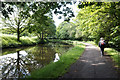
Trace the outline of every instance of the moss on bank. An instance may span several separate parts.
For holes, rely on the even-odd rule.
[[[78,58],[79,60],[79,58],[82,54],[84,50],[85,46],[84,45],[79,43],[80,44],[78,44],[73,48],[61,56],[59,61],[57,62],[52,62],[46,66],[40,69],[38,69],[32,72],[31,74],[32,75],[27,78],[58,78],[58,77],[63,75],[65,72],[66,74],[66,72],[69,68],[72,63],[74,63]]]

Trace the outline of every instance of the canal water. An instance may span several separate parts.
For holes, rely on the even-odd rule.
[[[0,54],[0,78],[4,79],[7,78],[23,78],[30,75],[31,72],[36,69],[41,68],[53,61],[55,60],[55,55],[57,52],[59,56],[60,56],[66,52],[74,46],[72,45],[65,44],[55,43],[49,43],[47,44],[41,44],[33,46],[28,47],[12,48],[8,49],[4,49],[2,50],[2,54]]]

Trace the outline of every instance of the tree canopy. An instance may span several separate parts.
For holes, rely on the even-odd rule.
[[[109,42],[113,42],[116,47],[120,46],[120,35],[119,37],[120,29],[120,25],[119,27],[120,21],[119,23],[120,17],[120,13],[119,15],[120,11],[120,2],[101,2],[97,3],[97,2],[92,5],[88,6],[87,6],[81,9],[77,16],[76,21],[79,24],[78,29],[79,27],[82,31],[82,34],[85,35],[87,35],[87,37],[92,38],[90,37],[95,38],[97,44],[98,40],[99,42],[100,37],[104,37],[107,43]]]
[[[109,46],[113,47],[119,50],[120,44],[120,14],[119,15],[120,11],[120,2],[84,2],[80,4],[79,3],[78,7],[80,10],[77,16],[75,20],[74,18],[74,28],[73,30],[72,28],[69,32],[72,32],[75,31],[74,38],[77,39],[75,38],[82,40],[95,40],[95,41],[97,44],[100,39],[100,37],[103,37],[105,39],[106,43],[109,43]],[[58,32],[59,30],[59,34],[64,35],[66,35],[66,36],[67,39],[68,36],[67,35],[69,35],[71,34],[68,34],[69,26],[70,25],[64,24],[66,25],[62,25],[65,23],[62,23],[57,30]],[[66,29],[66,28],[68,28],[68,29]]]
[[[68,4],[71,4],[71,2],[44,2],[40,1],[42,2],[2,2],[2,15],[3,21],[5,25],[4,24],[3,29],[5,26],[10,28],[8,29],[11,30],[13,32],[17,33],[17,37],[19,42],[20,40],[21,32],[22,34],[25,30],[30,28],[31,29],[30,25],[34,25],[33,29],[32,30],[38,33],[36,34],[39,35],[39,39],[41,35],[39,34],[42,34],[42,40],[43,38],[43,32],[48,34],[45,34],[47,37],[49,33],[49,36],[55,33],[55,28],[54,21],[52,21],[52,13],[54,10],[54,14],[58,15],[59,14],[63,14],[65,18],[63,18],[67,21],[71,20],[68,18],[74,17],[73,10],[72,12],[71,8],[65,6]],[[61,11],[61,7],[63,7],[64,5],[64,9],[62,10]],[[16,14],[18,16],[15,16]],[[14,15],[14,18],[11,18],[13,17]],[[30,31],[29,29],[28,31]],[[12,17],[11,16],[12,14]]]
[[[117,49],[120,47],[120,35],[119,37],[120,31],[120,2],[81,2],[78,4],[78,8],[80,9],[77,16],[74,20],[73,22],[67,22],[70,21],[70,18],[74,17],[74,14],[71,8],[66,6],[68,4],[74,4],[71,2],[10,2],[2,2],[2,13],[4,17],[4,20],[9,20],[9,23],[11,20],[10,15],[13,13],[15,13],[15,7],[17,7],[19,11],[19,17],[16,17],[12,22],[15,20],[17,24],[14,24],[10,23],[11,25],[10,29],[15,31],[17,28],[17,31],[16,33],[20,34],[22,31],[23,33],[26,28],[28,32],[33,33],[34,33],[41,39],[52,36],[56,33],[56,36],[61,39],[70,39],[89,40],[95,40],[95,41],[97,44],[100,38],[100,37],[104,37],[104,38],[109,45],[109,46],[114,47]],[[56,28],[55,24],[54,26],[53,15],[52,17],[53,11],[56,15],[60,14],[63,16],[65,21],[61,23],[57,29]],[[25,23],[26,25],[25,27],[22,23]],[[16,29],[14,28],[16,25],[17,27]],[[9,26],[6,22],[7,27]],[[62,16],[58,17],[61,18],[61,17]],[[19,25],[22,24],[22,26]]]

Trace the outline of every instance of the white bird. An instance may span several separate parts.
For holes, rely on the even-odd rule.
[[[58,62],[56,61],[60,60],[58,53],[55,54],[55,58],[54,62]]]

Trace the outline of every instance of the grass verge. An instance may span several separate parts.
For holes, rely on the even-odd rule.
[[[116,65],[116,67],[120,67],[120,52],[116,51],[115,49],[109,48],[105,48],[105,52],[109,55],[111,55],[111,57],[115,63]]]
[[[27,78],[59,78],[57,77],[64,75],[62,74],[66,73],[72,63],[73,64],[78,58],[79,60],[80,55],[83,53],[85,46],[84,45],[80,43],[81,44],[78,44],[73,48],[61,56],[59,61],[57,62],[52,62],[44,67],[40,69],[38,69],[32,72],[31,74],[32,75]]]
[[[0,36],[2,39],[2,48],[12,47],[16,47],[28,45],[32,45],[36,43],[37,43],[36,38],[25,37],[21,37],[20,40],[20,42],[17,41],[17,37],[13,35],[9,35],[4,34],[0,35]]]

